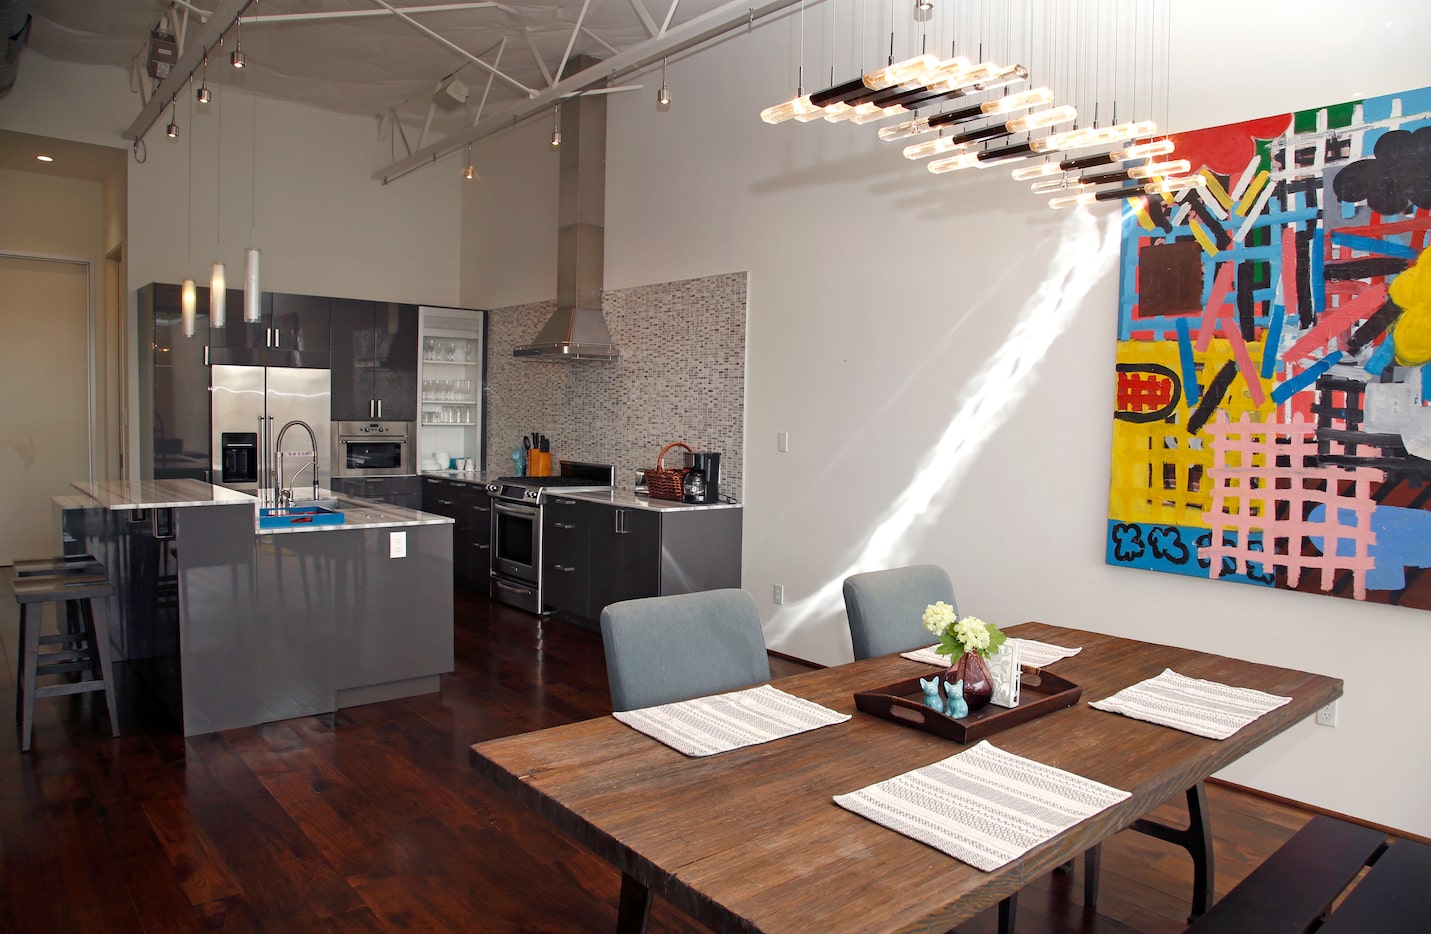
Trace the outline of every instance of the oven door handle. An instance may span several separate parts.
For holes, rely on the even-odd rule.
[[[539,508],[527,506],[494,501],[492,505],[494,512],[521,518],[536,518],[539,514]]]

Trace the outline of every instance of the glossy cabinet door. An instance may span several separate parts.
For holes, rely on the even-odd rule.
[[[225,326],[209,329],[209,363],[217,365],[263,366],[267,364],[268,320],[271,314],[271,296],[265,293],[261,299],[261,321],[252,323],[244,321],[244,292],[240,289],[227,289],[225,305]],[[209,307],[208,289],[204,287],[199,305],[207,311]]]
[[[191,336],[185,335],[182,322],[181,285],[153,282],[138,291],[138,306],[141,339],[149,339],[153,366],[201,366],[206,362],[204,352],[209,339],[209,326],[207,289],[196,290],[196,297],[202,292],[202,301],[196,300],[195,333]]]
[[[376,353],[373,394],[378,406],[378,417],[387,420],[417,421],[418,411],[419,310],[417,305],[389,303],[375,303],[374,334],[373,342]]]
[[[363,420],[374,419],[412,421],[417,420],[418,318],[418,306],[347,299],[332,299],[330,303],[331,322],[332,420]]]
[[[373,388],[373,371],[376,359],[373,340],[374,302],[352,299],[332,299],[330,303],[331,367],[331,417],[333,421],[345,420],[350,421],[376,418]]]
[[[598,619],[602,609],[614,602],[658,595],[660,591],[660,567],[661,515],[647,510],[590,504],[594,509],[591,537],[592,568],[589,607],[591,619]]]
[[[271,366],[285,366],[326,369],[330,367],[330,307],[332,300],[326,297],[280,293],[265,295],[265,309],[267,326],[266,343],[266,363]]]
[[[543,553],[543,599],[544,609],[586,619],[592,618],[589,597],[590,580],[592,576],[589,521],[593,515],[592,504],[554,496],[549,498],[543,509],[542,549]]]
[[[458,549],[463,550],[462,565],[468,582],[481,593],[490,594],[491,548],[491,497],[482,484],[458,483],[467,488],[465,494],[459,498],[459,507],[464,514],[468,532],[463,541],[456,543],[454,549],[454,567],[458,562]]]

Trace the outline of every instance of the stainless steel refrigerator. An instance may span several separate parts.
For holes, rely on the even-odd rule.
[[[215,484],[249,493],[273,489],[278,467],[275,451],[281,429],[290,422],[298,419],[311,427],[314,436],[311,449],[317,458],[319,486],[326,488],[330,486],[330,372],[325,369],[216,365],[210,367],[212,477]],[[282,459],[285,484],[293,487],[296,499],[309,499],[313,484],[310,474],[303,469],[309,458],[291,454]],[[310,451],[309,435],[296,425],[285,437],[282,445],[287,452]]]

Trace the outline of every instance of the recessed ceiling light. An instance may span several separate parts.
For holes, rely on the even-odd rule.
[[[54,157],[50,155],[41,153],[36,155],[36,160],[49,163],[54,161]]]

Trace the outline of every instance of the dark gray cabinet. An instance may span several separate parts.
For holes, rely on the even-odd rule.
[[[416,476],[394,476],[390,477],[336,477],[331,479],[330,488],[336,493],[417,510],[423,509],[422,480]]]
[[[141,442],[139,476],[145,478],[210,480],[210,435],[209,370],[204,361],[208,330],[207,302],[197,304],[193,336],[183,333],[180,285],[150,284],[138,290],[140,348],[139,353],[141,403],[139,410]]]
[[[484,593],[490,590],[491,499],[484,485],[435,477],[421,477],[421,511],[453,518],[453,575]]]
[[[331,299],[332,415],[333,421],[374,419],[417,421],[417,388],[419,315],[418,306],[351,299]]]
[[[552,495],[543,508],[543,592],[545,609],[590,621],[598,620],[603,607],[622,600],[740,586],[742,510],[738,508],[675,510],[649,510]]]
[[[226,301],[226,327],[209,329],[209,363],[216,364],[318,368],[325,369],[330,367],[330,299],[326,297],[280,293],[263,293],[261,300],[261,317],[259,322],[244,322],[243,291],[229,289]],[[201,289],[200,307],[208,308],[208,289]]]
[[[543,600],[546,607],[585,619],[591,618],[590,601],[591,558],[590,541],[590,526],[593,520],[600,521],[600,506],[560,497],[550,497],[543,507],[542,552],[542,568]]]

